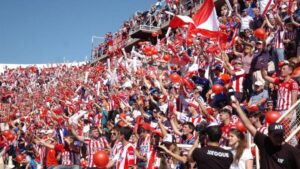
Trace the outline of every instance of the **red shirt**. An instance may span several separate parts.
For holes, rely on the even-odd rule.
[[[126,146],[122,147],[122,148],[119,153],[117,157],[117,163],[116,168],[119,169],[129,169],[129,167],[134,165],[135,163],[135,149],[133,145],[129,143]]]
[[[47,167],[54,166],[58,165],[58,160],[57,162],[56,155],[57,155],[55,150],[53,149],[51,149],[47,148],[46,163],[46,165]]]
[[[299,88],[297,82],[292,79],[289,79],[289,80],[285,82],[282,80],[278,78],[275,78],[275,80],[274,84],[278,85],[279,86],[277,94],[277,101],[276,110],[279,111],[283,111],[287,110],[291,107],[292,103],[292,91],[297,91],[298,93]]]

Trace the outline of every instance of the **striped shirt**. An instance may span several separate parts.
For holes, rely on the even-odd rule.
[[[116,169],[129,169],[129,167],[135,165],[135,150],[134,146],[130,143],[128,143],[128,144],[122,147],[117,156],[115,156],[116,164]]]
[[[281,27],[280,27],[276,29],[275,35],[273,41],[275,49],[276,48],[284,48],[283,42],[284,34],[284,29]]]
[[[235,73],[232,77],[232,87],[236,93],[237,92],[238,92],[242,93],[243,91],[243,84],[245,79],[245,75],[246,75],[244,70],[242,69],[240,70],[235,70],[234,69]]]
[[[122,142],[119,141],[115,143],[110,154],[110,159],[112,159],[118,154],[122,147]]]
[[[281,111],[288,110],[292,105],[292,91],[297,91],[298,93],[299,88],[297,82],[292,79],[287,80],[289,81],[284,82],[278,78],[275,78],[275,85],[276,83],[279,87],[277,93],[277,100],[276,109],[277,111]]]
[[[86,144],[87,148],[87,155],[88,167],[96,167],[96,166],[93,162],[93,156],[97,151],[102,150],[110,147],[109,146],[109,145],[106,139],[102,137],[97,140],[89,138],[84,139],[84,143]]]

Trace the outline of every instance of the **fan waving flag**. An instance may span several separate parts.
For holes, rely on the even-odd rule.
[[[196,29],[202,29],[212,31],[219,31],[219,23],[215,7],[213,0],[206,0],[195,15],[192,18],[194,22]]]
[[[177,15],[172,19],[169,25],[172,28],[187,26],[189,26],[189,34],[199,34],[202,36],[209,38],[213,38],[221,36],[224,33],[219,31],[219,23],[218,18],[213,0],[205,0],[205,1],[195,15],[191,18],[189,16],[185,16]]]
[[[205,0],[205,1],[197,12],[192,18],[195,24],[190,26],[189,31],[192,34],[199,34],[204,37],[211,38],[217,37],[221,35],[223,33],[219,31],[219,23],[215,7],[213,0]]]
[[[190,24],[194,24],[194,21],[188,16],[177,15],[175,16],[174,16],[172,20],[170,22],[169,27],[173,28],[182,27],[187,25],[188,26]]]

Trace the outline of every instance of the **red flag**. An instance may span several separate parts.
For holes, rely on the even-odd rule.
[[[215,7],[213,0],[206,0],[197,12],[193,17],[194,25],[190,28],[190,32],[194,28],[197,30],[196,33],[200,33],[202,36],[209,37],[214,37],[219,36],[219,23]]]
[[[194,21],[188,16],[177,15],[175,16],[174,16],[170,22],[169,27],[173,28],[182,27],[186,25],[193,24],[194,24]]]

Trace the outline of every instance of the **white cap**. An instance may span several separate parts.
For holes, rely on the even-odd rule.
[[[173,143],[173,136],[171,134],[167,134],[163,139],[163,142],[166,142]]]
[[[255,85],[259,86],[263,86],[264,84],[264,83],[260,81],[257,81],[256,80]]]

